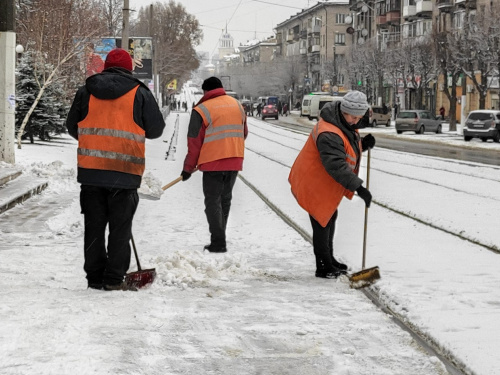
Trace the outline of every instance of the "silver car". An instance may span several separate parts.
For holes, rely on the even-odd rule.
[[[494,110],[476,110],[470,112],[466,120],[463,132],[465,141],[469,141],[473,138],[479,138],[484,142],[491,138],[496,143],[500,142],[500,111]]]
[[[422,134],[425,132],[429,132],[442,133],[442,121],[434,116],[430,111],[424,110],[401,110],[397,115],[395,125],[396,130],[398,135],[405,131],[412,131],[418,134]]]

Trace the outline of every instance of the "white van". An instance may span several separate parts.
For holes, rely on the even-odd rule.
[[[309,117],[310,115],[310,107],[312,96],[322,96],[329,95],[328,93],[324,92],[312,92],[307,95],[303,97],[301,108],[301,112],[300,116]]]
[[[311,96],[309,107],[309,112],[308,116],[310,120],[314,119],[318,120],[319,119],[319,115],[321,110],[326,103],[334,101],[342,100],[342,97],[338,96],[324,95],[321,96],[317,95],[313,95],[315,96]]]

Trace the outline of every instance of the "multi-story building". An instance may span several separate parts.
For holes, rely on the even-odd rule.
[[[284,59],[294,60],[298,59],[301,63],[303,81],[295,87],[295,94],[298,98],[305,93],[313,91],[322,91],[342,90],[349,87],[348,77],[346,73],[345,56],[347,50],[351,44],[351,39],[347,38],[345,19],[350,13],[348,0],[339,0],[335,2],[327,2],[319,3],[294,15],[287,20],[278,24],[275,29],[276,33],[276,54]]]
[[[240,62],[244,65],[252,64],[260,62],[266,63],[268,62],[272,62],[276,56],[277,50],[277,44],[275,38],[268,38],[267,40],[243,46],[243,45],[239,47],[240,55]]]
[[[465,24],[469,21],[473,20],[479,15],[484,16],[492,12],[496,12],[500,11],[500,6],[496,0],[435,0],[435,5],[433,9],[433,17],[435,24],[436,31],[439,33],[454,32],[463,32]],[[470,78],[464,78],[463,74],[457,81],[457,91],[458,105],[456,109],[456,116],[457,120],[461,120],[462,113],[466,115],[472,110],[479,109],[479,95],[473,82]],[[489,85],[488,83],[485,105],[487,109],[500,107],[500,90],[497,70],[494,76],[488,77]],[[437,107],[444,106],[447,114],[450,105],[449,101],[443,91],[444,87],[444,80],[447,79],[447,86],[452,86],[451,78],[440,76],[437,81],[436,99]],[[473,63],[468,70],[470,74],[475,74],[477,81],[481,80],[480,74]],[[462,98],[465,98],[465,105],[462,109]]]

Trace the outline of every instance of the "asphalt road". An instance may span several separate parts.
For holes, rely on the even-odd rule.
[[[499,166],[500,164],[500,143],[498,146],[498,150],[493,150],[466,148],[462,148],[458,145],[449,145],[442,143],[429,141],[429,142],[419,140],[419,141],[404,139],[395,139],[392,137],[384,137],[384,134],[377,134],[377,147],[382,147],[399,151],[413,153],[430,156],[480,163]]]
[[[461,147],[460,144],[454,145],[445,144],[434,139],[430,136],[428,141],[399,137],[395,134],[376,133],[376,137],[377,147],[381,147],[394,150],[424,155],[486,164],[500,166],[500,144],[498,144],[498,149],[493,150],[467,147]],[[281,117],[279,121],[271,120],[273,124],[308,133],[312,128],[314,123],[304,118],[293,116]],[[372,129],[368,127],[366,130]]]

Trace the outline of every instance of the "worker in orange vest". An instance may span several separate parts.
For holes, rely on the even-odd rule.
[[[363,200],[368,208],[372,198],[371,193],[362,185],[362,181],[358,176],[361,157],[361,152],[375,146],[375,139],[370,133],[361,139],[356,126],[369,108],[365,94],[358,91],[349,91],[341,101],[334,101],[325,105],[321,110],[320,119],[311,132],[305,145],[294,162],[289,176],[292,192],[301,207],[309,213],[313,231],[313,244],[316,261],[316,277],[325,278],[334,278],[347,273],[347,265],[340,262],[333,256],[333,239],[335,231],[335,225],[338,214],[337,209],[343,197],[352,198],[355,191]]]
[[[132,60],[128,51],[118,48],[108,52],[104,66],[104,71],[87,78],[86,83],[77,92],[66,121],[69,134],[78,140],[78,174],[77,179],[81,184],[80,203],[85,223],[84,246],[84,267],[89,288],[109,290],[133,290],[134,288],[124,282],[124,277],[129,267],[131,255],[130,243],[132,232],[132,223],[139,199],[137,190],[140,186],[145,167],[145,140],[160,137],[165,126],[165,122],[155,99],[147,86],[132,76]],[[106,248],[105,231],[109,224],[108,244]]]
[[[248,135],[247,122],[247,117],[243,108],[239,101],[226,94],[221,81],[216,77],[210,77],[203,82],[202,87],[204,94],[191,113],[188,131],[188,151],[185,159],[182,174],[182,180],[186,181],[197,168],[203,172],[203,191],[205,199],[205,211],[211,236],[210,243],[203,248],[211,253],[223,253],[227,251],[226,234],[226,229],[232,198],[232,191],[238,172],[242,170],[244,155],[244,141]]]

